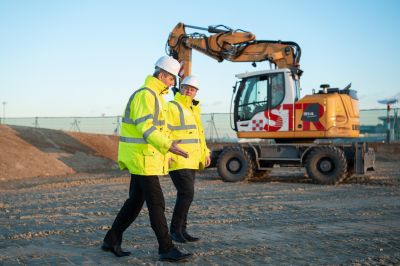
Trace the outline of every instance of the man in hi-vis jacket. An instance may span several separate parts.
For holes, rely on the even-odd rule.
[[[187,217],[194,195],[194,188],[195,174],[196,170],[201,170],[210,165],[210,152],[206,145],[204,132],[201,121],[200,110],[200,102],[194,99],[197,93],[199,86],[199,82],[196,76],[187,76],[182,82],[180,91],[176,93],[174,100],[168,103],[168,112],[169,116],[168,123],[168,127],[171,131],[171,139],[179,142],[179,146],[189,153],[189,158],[180,157],[172,153],[170,165],[169,174],[177,190],[177,196],[170,227],[170,231],[171,237],[174,241],[183,243],[187,241],[191,242],[200,240],[198,237],[191,236],[187,231]]]
[[[128,169],[131,175],[129,191],[129,196],[117,215],[110,229],[105,236],[102,247],[103,250],[112,252],[118,257],[130,255],[130,252],[122,251],[121,246],[123,233],[137,217],[145,201],[148,208],[151,226],[157,238],[159,246],[158,252],[160,260],[173,261],[182,261],[193,254],[184,254],[174,246],[168,232],[168,227],[165,215],[165,201],[160,185],[158,175],[164,175],[168,173],[168,152],[187,158],[188,154],[182,149],[177,146],[177,142],[169,139],[167,125],[167,104],[163,97],[174,84],[180,68],[179,62],[171,57],[165,56],[156,61],[154,74],[146,78],[144,85],[133,93],[129,100],[122,118],[121,134],[119,139],[118,162],[121,169]]]

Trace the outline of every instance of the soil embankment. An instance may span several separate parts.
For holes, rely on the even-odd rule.
[[[118,141],[117,136],[113,136],[72,132],[67,132],[56,130],[18,126],[10,126],[0,125],[0,180],[4,181],[8,180],[28,178],[38,176],[61,176],[85,172],[100,172],[118,168],[115,162],[117,155],[117,149]]]

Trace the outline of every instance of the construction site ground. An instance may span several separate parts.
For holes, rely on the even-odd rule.
[[[375,144],[377,153],[376,170],[365,176],[353,177],[338,185],[326,186],[313,184],[302,169],[274,168],[270,176],[236,183],[225,183],[219,178],[215,169],[211,168],[199,173],[196,178],[195,197],[189,215],[189,232],[202,239],[198,242],[176,245],[181,249],[194,253],[194,257],[186,264],[193,265],[400,265],[400,144]],[[137,219],[124,234],[123,248],[132,252],[131,256],[120,258],[100,249],[102,240],[127,196],[130,177],[127,172],[120,172],[115,162],[117,151],[117,137],[42,129],[0,126],[0,265],[169,265],[158,261],[157,242],[150,225],[147,208],[143,209]],[[176,191],[168,175],[160,178],[165,198],[167,221],[171,218]]]

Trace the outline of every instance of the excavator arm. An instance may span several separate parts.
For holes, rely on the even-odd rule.
[[[180,61],[183,66],[181,76],[183,78],[191,74],[191,54],[193,49],[215,59],[219,62],[226,60],[233,62],[257,62],[268,61],[273,64],[278,68],[287,68],[291,69],[293,74],[300,76],[302,72],[299,68],[299,64],[301,53],[301,49],[297,43],[288,41],[280,41],[256,40],[256,36],[253,33],[241,30],[234,30],[223,25],[213,26],[205,28],[178,23],[170,34],[167,42],[168,54]],[[196,32],[189,34],[184,30],[190,28],[209,32],[209,35]]]

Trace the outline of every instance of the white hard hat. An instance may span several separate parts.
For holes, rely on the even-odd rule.
[[[185,77],[183,81],[182,80],[182,85],[189,85],[196,88],[196,89],[200,89],[199,88],[200,83],[197,77],[192,75]]]
[[[173,58],[169,56],[164,56],[160,58],[159,58],[155,64],[155,66],[160,68],[166,71],[175,76],[177,76],[179,72],[180,68],[180,63],[176,60]]]

